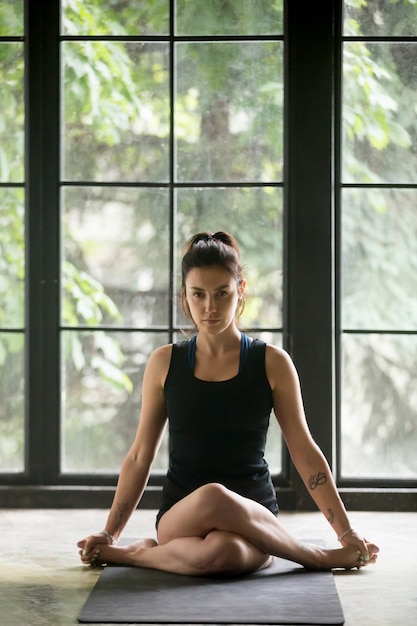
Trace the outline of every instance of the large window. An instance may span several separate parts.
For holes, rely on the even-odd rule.
[[[251,290],[242,325],[273,343],[282,344],[283,280],[283,3],[210,1],[202,6],[184,1],[112,2],[58,0],[37,5],[26,3],[27,66],[26,103],[31,115],[26,121],[28,187],[26,237],[27,245],[27,344],[24,352],[23,91],[23,5],[13,1],[1,11],[3,81],[8,87],[1,127],[4,151],[2,162],[2,219],[5,305],[2,309],[2,386],[7,399],[1,421],[1,469],[4,482],[38,484],[112,484],[136,431],[140,411],[142,374],[149,355],[157,346],[180,339],[187,322],[177,305],[178,263],[185,241],[198,230],[229,230],[238,238]],[[274,473],[282,473],[281,439],[276,426],[269,439],[268,452]],[[157,473],[167,468],[167,443],[165,439],[153,469]]]
[[[415,95],[417,86],[417,10],[414,2],[361,3],[346,2],[343,26],[343,53],[341,181],[341,227],[342,239],[341,256],[342,278],[341,311],[342,346],[340,468],[342,478],[393,480],[417,478],[417,297],[417,132]]]
[[[185,321],[177,309],[175,297],[178,286],[177,257],[190,234],[203,230],[231,230],[236,234],[249,270],[249,281],[256,285],[256,296],[250,298],[243,324],[279,343],[282,320],[282,235],[283,93],[282,4],[261,2],[222,3],[216,1],[200,4],[177,0],[175,8],[168,2],[101,3],[70,1],[62,3],[62,37],[61,204],[61,472],[117,472],[135,433],[140,407],[140,391],[144,365],[152,349],[178,337]],[[153,469],[167,468],[167,446],[165,441]],[[268,247],[270,254],[264,257],[258,251]]]
[[[380,507],[389,486],[392,507],[415,507],[411,488],[416,486],[416,320],[417,258],[415,74],[417,6],[413,1],[305,3],[301,0],[208,0],[200,3],[183,0],[50,0],[43,2],[9,0],[0,6],[0,391],[0,499],[7,505],[92,506],[109,502],[120,465],[136,431],[140,411],[142,375],[150,352],[160,345],[181,339],[188,324],[177,303],[178,262],[189,235],[201,230],[228,230],[238,238],[249,284],[249,299],[241,325],[252,334],[290,351],[300,375],[307,416],[313,435],[327,456],[349,504]],[[274,419],[267,454],[284,507],[312,505],[292,466]],[[158,492],[167,463],[167,438],[163,440],[146,497]],[[361,487],[374,490],[374,500],[362,497]]]

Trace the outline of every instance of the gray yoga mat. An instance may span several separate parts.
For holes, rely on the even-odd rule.
[[[106,566],[78,617],[79,622],[85,623],[212,624],[339,625],[344,623],[343,612],[331,572],[309,572],[296,564],[277,558],[270,567],[250,575],[228,578],[193,577],[167,573],[149,569],[117,566]]]

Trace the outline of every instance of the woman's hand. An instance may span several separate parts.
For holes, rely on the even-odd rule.
[[[107,545],[112,545],[113,543],[112,539],[110,535],[107,535],[103,532],[93,534],[82,540],[77,543],[77,547],[80,548],[79,553],[81,560],[83,564],[88,565],[95,566],[95,562],[99,553],[100,545],[106,544]]]
[[[358,552],[358,568],[368,564],[376,562],[379,551],[379,547],[370,542],[354,530],[351,530],[348,534],[341,538],[340,543],[345,547],[349,546],[352,547],[356,547]]]

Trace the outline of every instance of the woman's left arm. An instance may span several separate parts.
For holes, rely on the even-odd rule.
[[[273,393],[274,411],[280,426],[293,462],[309,493],[334,530],[342,545],[356,545],[363,555],[367,552],[366,541],[363,537],[351,528],[347,512],[338,492],[328,463],[324,455],[313,439],[306,420],[298,375],[291,359],[286,352],[273,346],[268,345],[266,355],[266,366],[267,374]]]

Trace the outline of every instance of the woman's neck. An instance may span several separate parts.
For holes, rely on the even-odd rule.
[[[235,326],[218,335],[207,335],[209,334],[199,332],[197,335],[196,344],[197,351],[208,356],[218,357],[226,353],[240,349],[241,333],[238,328]]]

